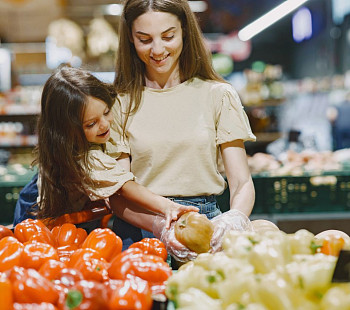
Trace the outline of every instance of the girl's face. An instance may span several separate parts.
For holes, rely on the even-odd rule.
[[[183,46],[183,41],[181,23],[177,17],[170,13],[150,11],[139,16],[132,24],[132,40],[139,58],[145,63],[147,73],[155,77],[160,74],[167,74],[175,70],[178,70],[179,64],[179,59]]]
[[[111,112],[106,103],[96,98],[89,96],[85,111],[83,118],[83,128],[86,137],[89,142],[94,143],[102,144],[107,142],[110,136],[110,127],[113,120],[113,116]]]

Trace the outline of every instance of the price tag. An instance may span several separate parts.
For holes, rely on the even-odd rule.
[[[350,282],[350,251],[346,250],[341,250],[337,261],[333,275],[332,282]]]

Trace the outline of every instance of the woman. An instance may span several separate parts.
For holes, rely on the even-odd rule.
[[[223,231],[232,227],[232,217],[244,225],[253,208],[255,196],[254,188],[247,162],[244,141],[255,139],[236,91],[217,74],[212,67],[210,54],[206,47],[196,19],[186,0],[126,0],[121,14],[119,33],[120,37],[116,63],[116,75],[114,83],[121,102],[121,112],[118,120],[119,130],[124,139],[117,143],[124,154],[119,159],[120,164],[127,170],[133,172],[138,182],[155,193],[166,197],[179,203],[197,206],[201,212],[215,223],[216,229],[212,242],[213,248],[218,249]],[[128,203],[118,210],[119,218],[115,223],[115,231],[122,237],[124,244],[135,241],[146,234],[134,226],[149,230],[155,218],[150,214],[140,213],[136,206]],[[219,153],[221,153],[230,190],[230,210],[222,215],[214,197],[224,191],[226,184],[216,165]],[[129,225],[120,218],[134,225]]]

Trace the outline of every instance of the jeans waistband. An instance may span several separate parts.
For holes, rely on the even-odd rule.
[[[189,196],[181,197],[169,196],[165,197],[173,201],[181,201],[179,200],[187,201],[191,201],[197,203],[203,203],[212,202],[216,202],[216,195],[211,195],[205,196],[207,195],[203,195],[201,196]]]
[[[220,209],[216,200],[216,196],[214,195],[211,195],[207,196],[202,196],[180,197],[166,197],[169,199],[177,203],[184,205],[190,206],[194,206],[199,208],[199,213],[204,214],[210,219],[220,214],[222,214],[221,213]]]

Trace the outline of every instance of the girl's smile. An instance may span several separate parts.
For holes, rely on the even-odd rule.
[[[108,107],[105,102],[93,97],[88,97],[88,101],[85,110],[83,120],[83,127],[85,135],[88,141],[92,143],[97,143],[102,144],[107,142],[110,136],[110,127],[113,120],[113,116],[110,109]]]

